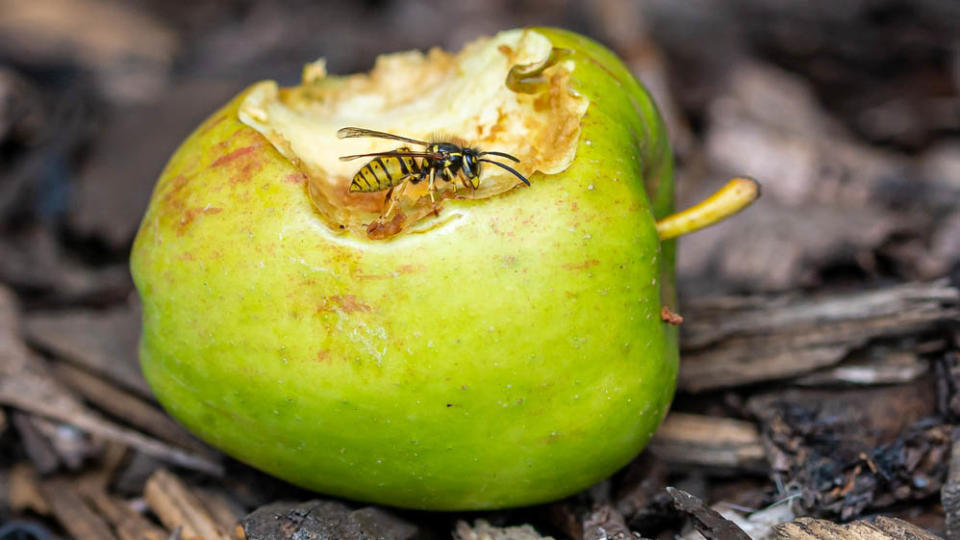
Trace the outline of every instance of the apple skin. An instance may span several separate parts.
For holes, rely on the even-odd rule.
[[[382,240],[337,236],[318,219],[307,194],[306,177],[259,134],[236,119],[240,95],[203,123],[177,150],[159,179],[133,248],[131,268],[144,307],[140,355],[144,374],[162,405],[191,431],[235,458],[298,485],[332,495],[402,507],[440,510],[500,508],[554,500],[581,490],[615,472],[640,452],[665,415],[674,391],[677,368],[676,329],[660,320],[661,306],[673,306],[674,242],[660,242],[654,221],[673,211],[672,159],[662,123],[649,96],[613,53],[587,38],[559,29],[537,28],[558,47],[573,50],[572,88],[589,98],[575,161],[562,174],[531,176],[532,186],[480,201],[445,201],[439,216],[462,214],[439,229]]]

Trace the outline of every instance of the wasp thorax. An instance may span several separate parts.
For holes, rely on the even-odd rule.
[[[519,196],[520,188],[565,170],[575,157],[581,119],[589,103],[569,87],[572,63],[557,55],[548,39],[533,30],[514,30],[472,43],[457,55],[440,51],[399,53],[380,57],[370,74],[328,77],[322,60],[307,67],[301,86],[280,89],[273,81],[260,83],[251,90],[240,107],[240,120],[258,130],[308,177],[308,194],[319,215],[334,232],[384,238],[417,227],[434,227],[447,208],[457,208],[459,199],[480,199],[503,196]],[[542,84],[535,90],[514,91],[505,83],[518,66],[537,65]]]

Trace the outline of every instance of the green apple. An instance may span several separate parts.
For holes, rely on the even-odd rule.
[[[612,52],[581,36],[555,28],[511,30],[469,45],[460,53],[405,53],[381,57],[371,74],[327,77],[321,61],[307,66],[301,86],[283,89],[268,81],[252,86],[205,121],[179,148],[162,174],[134,244],[131,267],[143,303],[142,368],[158,399],[174,417],[209,443],[244,462],[299,485],[347,498],[421,509],[485,509],[543,502],[579,491],[622,467],[641,450],[669,409],[677,371],[677,331],[661,315],[675,309],[673,284],[674,244],[658,237],[657,221],[673,211],[672,159],[662,122],[649,96]],[[517,156],[519,163],[498,159],[530,178],[529,188],[502,167],[485,165],[478,190],[438,179],[433,204],[427,182],[409,183],[392,215],[385,215],[385,192],[352,193],[348,186],[364,160],[342,161],[339,156],[393,150],[403,143],[375,138],[337,139],[338,128],[354,125],[423,140],[431,135]]]

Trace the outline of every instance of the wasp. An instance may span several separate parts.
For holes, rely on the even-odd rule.
[[[438,177],[452,184],[456,191],[458,178],[465,188],[478,189],[480,184],[481,163],[489,163],[500,167],[511,173],[527,185],[531,184],[522,174],[504,163],[484,158],[484,156],[497,156],[516,162],[521,161],[512,155],[501,152],[483,151],[448,141],[427,142],[378,131],[354,127],[344,127],[337,132],[338,138],[371,137],[394,140],[424,148],[416,152],[406,145],[392,151],[344,156],[339,158],[344,161],[362,158],[373,158],[354,175],[348,191],[366,193],[387,190],[385,201],[387,208],[381,219],[389,216],[407,185],[414,184],[427,180],[431,201],[436,205],[435,190]]]

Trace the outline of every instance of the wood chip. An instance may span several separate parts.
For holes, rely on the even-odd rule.
[[[12,467],[9,474],[9,487],[8,496],[10,509],[17,513],[30,510],[42,515],[48,515],[51,511],[50,506],[41,493],[39,478],[36,470],[26,462],[19,462]]]
[[[115,529],[121,540],[165,540],[170,536],[167,532],[153,524],[122,501],[110,495],[104,490],[99,481],[88,481],[84,480],[79,483],[79,492],[89,504],[101,514]]]
[[[658,457],[673,465],[703,466],[762,472],[767,470],[763,444],[757,429],[752,423],[739,420],[682,413],[671,413],[660,427],[652,439],[650,448]]]
[[[106,521],[90,509],[85,503],[79,493],[74,482],[63,478],[52,478],[42,482],[40,486],[42,494],[49,504],[55,517],[73,538],[80,540],[109,540],[117,538]]]
[[[173,530],[181,526],[181,537],[185,540],[199,539],[206,540],[230,540],[230,536],[204,508],[199,498],[178,478],[168,471],[160,469],[148,479],[144,492],[144,496],[149,506],[168,530]]]
[[[854,352],[849,359],[843,361],[840,365],[803,376],[795,380],[795,384],[805,386],[831,386],[843,384],[850,385],[882,385],[907,383],[919,379],[929,371],[930,363],[920,358],[917,352],[910,350],[889,350],[884,347],[871,347],[866,350]]]
[[[698,531],[708,540],[751,540],[737,525],[723,517],[717,512],[710,508],[700,499],[682,490],[672,487],[666,487],[667,491],[672,498],[676,509],[690,518]]]
[[[795,521],[779,525],[774,528],[778,538],[786,540],[941,540],[937,536],[900,519],[880,516],[872,523],[864,521],[858,521],[842,525],[823,520],[811,518],[799,518]]]
[[[680,366],[679,383],[680,389],[696,392],[797,376],[840,362],[848,353],[871,339],[913,333],[960,317],[960,291],[944,280],[930,283],[915,283],[874,291],[809,298],[782,297],[778,298],[733,298],[713,299],[692,303],[685,307],[686,319],[682,341],[684,362]]]

